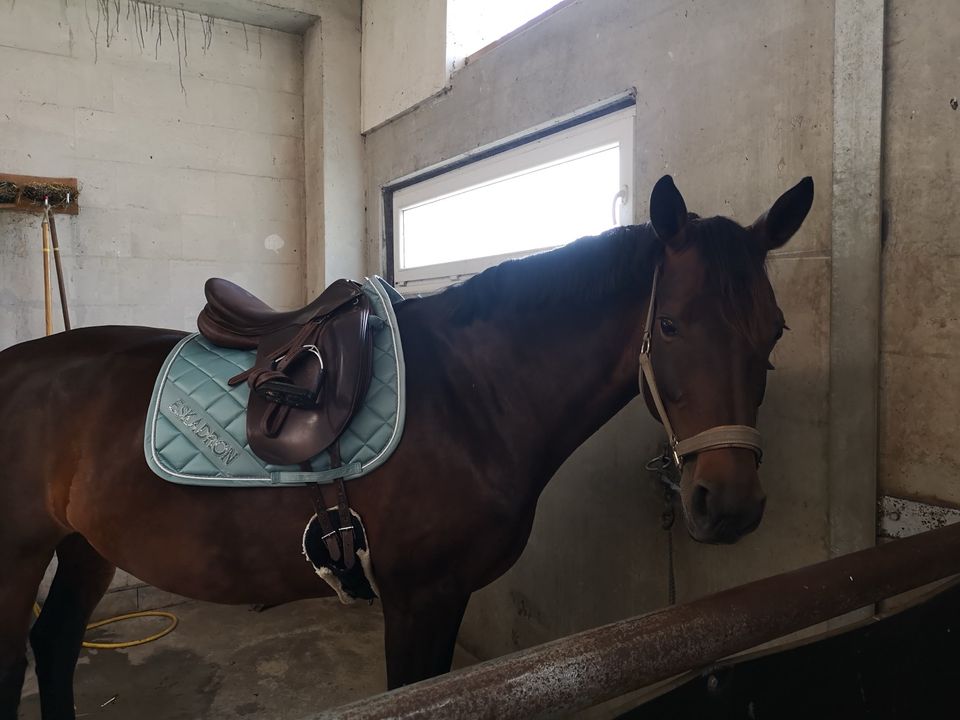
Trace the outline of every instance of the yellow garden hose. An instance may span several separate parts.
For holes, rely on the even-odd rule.
[[[81,644],[84,648],[103,649],[119,649],[139,646],[156,640],[165,636],[174,630],[178,624],[178,619],[174,614],[163,611],[138,611],[112,617],[88,624],[86,630],[92,630],[113,623],[130,619],[146,617],[161,617],[169,620],[170,624],[160,631],[144,638],[130,641],[118,642],[99,642],[85,641]],[[35,601],[34,606],[34,614],[39,617],[41,608]]]

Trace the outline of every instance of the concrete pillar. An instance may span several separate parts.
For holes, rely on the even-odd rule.
[[[834,118],[831,307],[830,330],[829,445],[830,557],[872,546],[876,540],[878,423],[881,218],[881,135],[883,74],[884,0],[835,0]]]
[[[305,244],[306,296],[311,299],[328,284],[339,277],[359,278],[365,274],[363,247],[364,224],[363,143],[360,127],[361,5],[355,0],[328,0],[322,5],[320,18],[306,32],[304,38],[304,125],[306,240]]]

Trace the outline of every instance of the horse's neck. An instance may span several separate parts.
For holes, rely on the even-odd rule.
[[[602,312],[565,314],[556,320],[544,320],[553,330],[526,349],[523,361],[510,373],[515,392],[531,410],[528,417],[517,417],[514,431],[517,435],[529,437],[532,446],[539,451],[540,467],[533,469],[539,476],[540,489],[571,454],[637,394],[637,360],[642,332],[642,312],[638,303],[606,307]],[[528,335],[520,322],[509,342],[523,342]]]
[[[637,394],[637,363],[645,299],[631,298],[588,310],[558,305],[533,312],[496,314],[485,320],[458,327],[434,327],[424,351],[425,368],[415,361],[410,369],[420,379],[411,384],[433,394],[442,386],[445,408],[456,408],[457,419],[471,446],[483,443],[485,470],[498,481],[526,484],[526,488],[514,488],[534,498],[566,458]]]

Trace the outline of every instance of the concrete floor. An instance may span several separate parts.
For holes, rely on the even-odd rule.
[[[242,607],[190,602],[169,608],[181,621],[175,632],[157,641],[127,650],[82,650],[75,679],[77,717],[132,718],[139,720],[216,720],[243,717],[283,720],[305,718],[323,709],[381,692],[386,688],[382,641],[383,622],[379,604],[343,607],[334,598],[299,602],[258,612]],[[90,640],[117,640],[141,637],[156,631],[162,619],[129,621],[88,633]],[[19,715],[22,720],[40,719],[39,702],[31,661]],[[474,660],[458,647],[455,667],[468,665]]]

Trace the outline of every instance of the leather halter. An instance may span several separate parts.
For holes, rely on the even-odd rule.
[[[740,425],[720,425],[708,429],[684,440],[678,440],[670,422],[655,379],[651,356],[652,330],[655,313],[656,297],[661,267],[657,265],[653,277],[650,298],[639,357],[639,386],[642,395],[645,380],[668,438],[670,449],[670,457],[678,470],[682,469],[685,458],[707,450],[722,448],[742,448],[751,450],[755,453],[758,466],[762,459],[761,435],[755,427]]]

